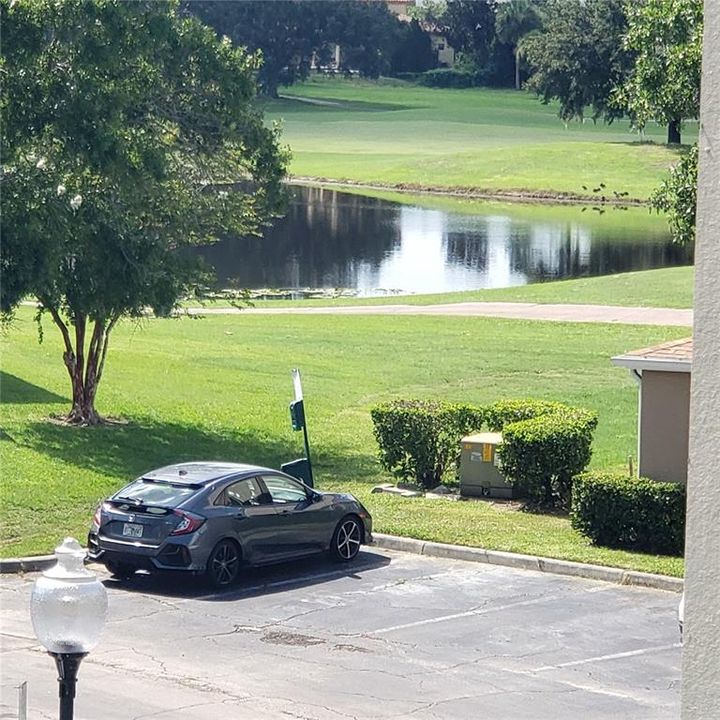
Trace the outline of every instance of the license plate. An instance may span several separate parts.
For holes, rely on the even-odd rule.
[[[138,538],[142,537],[143,533],[143,526],[139,524],[124,523],[122,532],[123,536],[134,537]]]

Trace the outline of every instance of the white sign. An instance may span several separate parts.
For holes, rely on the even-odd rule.
[[[295,396],[295,400],[298,401],[303,400],[303,393],[302,389],[300,372],[297,368],[292,370],[292,374]]]

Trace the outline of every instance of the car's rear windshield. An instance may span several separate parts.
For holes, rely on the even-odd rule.
[[[156,505],[168,507],[177,506],[198,491],[199,485],[183,485],[153,480],[139,479],[119,492],[114,499],[119,500],[130,500],[147,505]]]

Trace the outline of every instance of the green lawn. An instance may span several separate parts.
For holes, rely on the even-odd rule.
[[[424,305],[444,303],[479,301],[586,304],[647,307],[693,308],[694,267],[677,267],[617,274],[606,276],[540,283],[504,288],[447,293],[359,298],[348,297],[298,300],[256,300],[252,303],[257,307],[305,307],[398,304]],[[227,306],[228,301],[220,299],[202,303],[206,307]],[[199,302],[187,302],[187,307],[199,307]]]
[[[373,484],[388,479],[377,462],[369,410],[378,401],[396,397],[442,398],[479,403],[503,398],[531,396],[563,400],[599,411],[593,466],[619,469],[636,447],[636,386],[628,373],[609,364],[612,355],[686,334],[675,328],[562,324],[471,318],[220,316],[199,320],[149,320],[140,325],[124,322],[115,333],[98,402],[99,410],[124,421],[112,427],[73,429],[49,422],[47,416],[67,409],[69,391],[57,331],[47,324],[44,343],[39,346],[30,308],[21,308],[16,325],[2,341],[3,359],[0,452],[4,478],[0,507],[2,556],[47,552],[67,533],[83,538],[94,507],[101,498],[144,470],[173,461],[201,458],[253,461],[274,466],[299,454],[302,440],[290,430],[287,406],[292,394],[289,369],[298,365],[303,371],[310,434],[321,488],[343,488],[357,493],[369,505],[378,531],[681,575],[682,560],[593,548],[571,530],[566,518],[517,512],[504,505],[485,502],[453,503],[403,500],[368,493]]]
[[[423,88],[398,82],[341,81],[318,78],[283,90],[284,97],[265,105],[268,119],[282,121],[284,139],[293,152],[292,175],[380,184],[386,186],[449,187],[583,195],[603,181],[610,192],[628,192],[631,197],[646,199],[672,162],[676,161],[679,153],[664,146],[665,128],[649,126],[642,139],[630,130],[627,122],[563,124],[558,118],[556,105],[545,105],[526,92],[484,89],[450,90]],[[698,132],[693,124],[685,131],[685,142],[693,142]]]

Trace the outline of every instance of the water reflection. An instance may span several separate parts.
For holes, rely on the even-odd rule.
[[[417,293],[504,287],[547,280],[607,274],[691,263],[691,253],[672,244],[664,224],[640,211],[634,211],[633,222],[623,223],[622,218],[604,219],[580,208],[557,208],[481,205],[478,214],[430,209],[321,188],[293,187],[287,215],[265,231],[263,238],[228,238],[215,245],[197,250],[216,270],[219,287],[272,288],[350,288],[364,296],[391,292]]]

